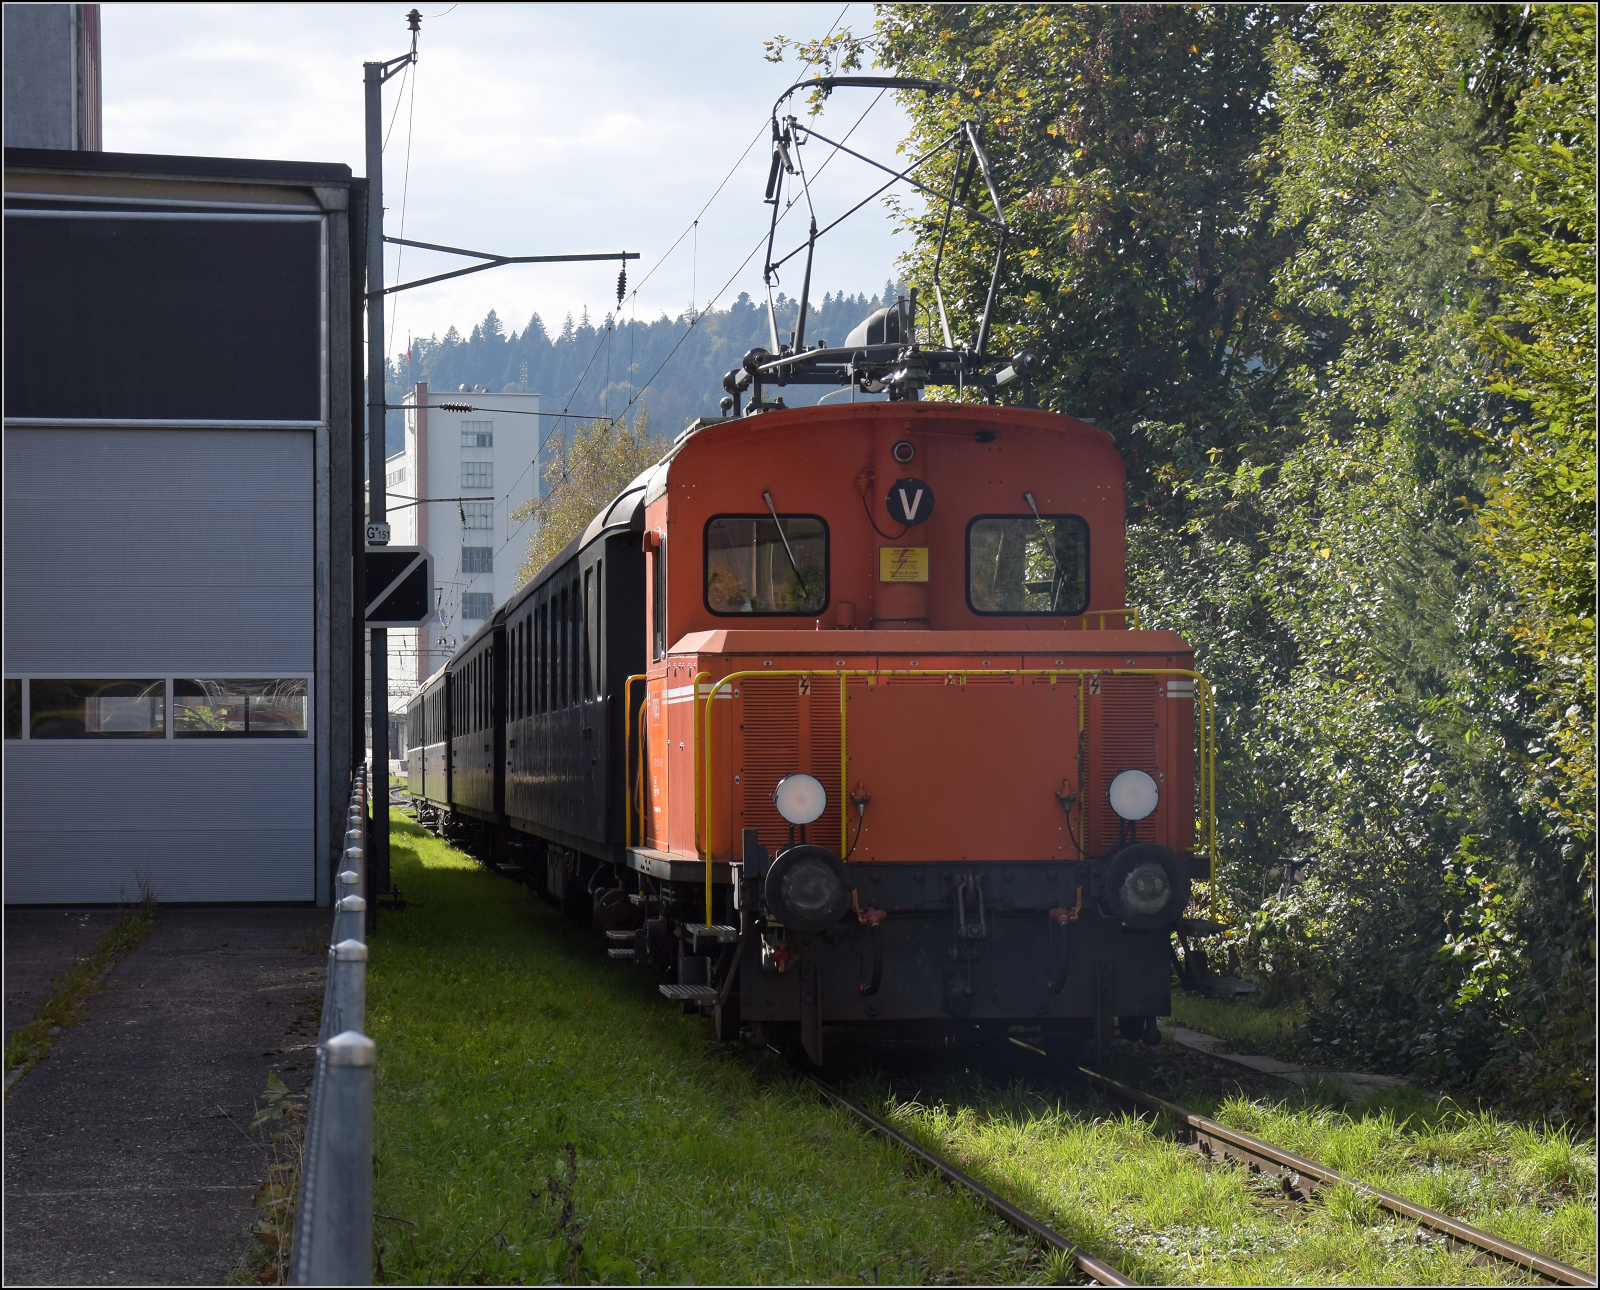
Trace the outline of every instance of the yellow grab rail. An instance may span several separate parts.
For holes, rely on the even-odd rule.
[[[743,670],[715,680],[707,693],[700,739],[703,748],[705,900],[707,926],[712,923],[714,830],[711,722],[712,701],[723,686],[749,677],[838,677],[840,689],[841,839],[847,837],[847,777],[846,678],[855,678],[942,676],[972,676],[1043,676],[1055,683],[1058,678],[1079,679],[1080,736],[1086,727],[1086,703],[1084,678],[1106,676],[1163,676],[1191,678],[1196,685],[1198,754],[1197,779],[1200,791],[1197,813],[1200,817],[1202,850],[1208,859],[1208,907],[1214,909],[1216,868],[1214,691],[1206,678],[1194,670],[1173,668],[993,669],[921,668],[913,669],[827,669]],[[701,838],[701,820],[696,820],[696,840]],[[698,700],[698,676],[695,693]]]
[[[624,703],[624,755],[623,759],[625,811],[624,849],[632,845],[632,793],[628,783],[630,762],[631,743],[628,731],[632,712],[631,689],[635,681],[648,680],[648,674],[633,674],[625,680]],[[642,719],[641,715],[641,727],[638,733],[642,745],[643,740]],[[643,821],[641,817],[641,845],[643,840]]]

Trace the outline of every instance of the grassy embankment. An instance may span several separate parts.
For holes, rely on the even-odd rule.
[[[1059,1269],[968,1198],[908,1168],[896,1148],[867,1138],[770,1059],[715,1047],[704,1020],[684,1017],[660,998],[648,973],[608,961],[596,935],[572,927],[521,887],[492,875],[395,814],[393,872],[415,907],[383,915],[372,942],[368,1025],[378,1045],[376,1201],[383,1276],[394,1282],[639,1281],[714,1284],[818,1282],[1050,1282]]]

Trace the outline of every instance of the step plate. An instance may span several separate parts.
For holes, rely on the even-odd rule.
[[[615,960],[624,961],[633,961],[635,958],[635,950],[631,948],[610,948],[607,951],[609,957]]]
[[[685,931],[695,939],[711,939],[721,943],[732,943],[738,940],[739,932],[737,927],[725,925],[686,924]]]
[[[663,984],[658,987],[663,996],[673,1001],[696,1003],[711,1003],[716,1001],[718,994],[717,988],[705,985]]]

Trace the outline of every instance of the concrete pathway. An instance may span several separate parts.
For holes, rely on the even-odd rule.
[[[1402,1086],[1410,1082],[1399,1077],[1363,1072],[1340,1071],[1313,1067],[1263,1056],[1227,1051],[1227,1040],[1177,1025],[1162,1024],[1162,1032],[1174,1042],[1223,1060],[1233,1062],[1265,1074],[1273,1075],[1300,1086],[1320,1078],[1336,1078],[1357,1092],[1365,1092],[1376,1088]]]
[[[322,993],[328,912],[311,908],[164,909],[155,929],[112,969],[83,1021],[61,1033],[50,1057],[16,1083],[5,1104],[4,1283],[115,1285],[214,1284],[236,1266],[247,1244],[253,1193],[265,1175],[260,1135],[249,1130],[257,1099],[273,1069],[297,1091],[309,1081]],[[58,913],[6,912],[7,1029],[11,1027],[14,929],[18,951],[18,1009],[51,960],[72,961],[69,920]],[[61,940],[50,950],[49,919],[58,920]]]

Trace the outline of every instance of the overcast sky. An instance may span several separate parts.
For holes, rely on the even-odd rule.
[[[414,77],[392,79],[385,88],[387,232],[412,239],[512,255],[637,250],[628,272],[641,319],[706,304],[734,278],[720,302],[760,289],[760,253],[738,274],[738,265],[764,237],[769,209],[760,203],[768,164],[766,128],[774,98],[800,76],[798,64],[765,62],[762,42],[775,35],[820,36],[839,19],[863,32],[872,22],[870,4],[697,5],[459,4],[419,3],[424,16]],[[106,150],[342,162],[364,175],[362,63],[402,54],[409,46],[404,3],[299,5],[103,4],[104,145]],[[410,335],[443,334],[452,323],[465,331],[492,307],[517,331],[537,309],[551,330],[587,305],[596,321],[615,303],[616,263],[499,268],[394,297],[391,353]],[[812,293],[881,289],[904,242],[879,203],[872,203],[820,243]],[[875,172],[841,154],[814,189],[823,223],[877,187]],[[881,96],[849,142],[884,162],[894,161],[906,120],[891,96]],[[878,95],[875,90],[837,93],[816,127],[837,140]],[[399,265],[390,246],[387,277],[411,280],[467,262],[408,249]],[[689,236],[667,255],[753,140],[755,145]],[[795,241],[804,235],[803,207],[783,225]],[[781,284],[793,296],[800,288],[799,260]],[[806,152],[813,173],[828,151],[815,143]]]

